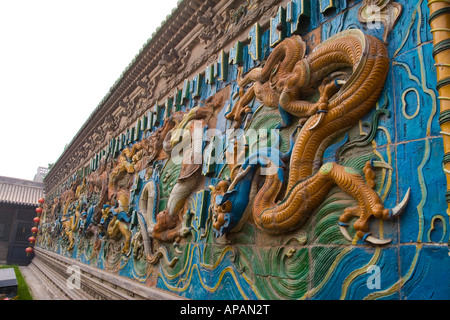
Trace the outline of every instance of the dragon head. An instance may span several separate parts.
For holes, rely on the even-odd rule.
[[[223,180],[218,183],[216,187],[210,186],[212,198],[213,225],[213,229],[217,237],[223,236],[223,235],[232,231],[240,222],[249,203],[249,191],[251,187],[253,174],[248,174],[252,168],[249,165],[248,170],[241,171],[231,183],[227,180]]]
[[[209,186],[211,191],[212,201],[213,223],[213,228],[216,230],[220,230],[223,225],[224,227],[225,221],[225,215],[230,212],[232,208],[232,203],[228,200],[224,201],[224,196],[227,191],[229,186],[229,182],[225,180],[221,180],[216,186]]]

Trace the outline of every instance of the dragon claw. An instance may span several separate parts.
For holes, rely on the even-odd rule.
[[[362,238],[363,241],[376,245],[385,245],[391,242],[393,240],[389,239],[380,239],[374,236],[370,235],[370,233],[365,233],[363,237]],[[339,223],[339,227],[341,232],[345,238],[349,241],[353,241],[353,240],[348,231],[347,228],[348,225],[341,223]]]
[[[408,189],[403,199],[398,205],[391,209],[389,215],[389,219],[395,218],[400,216],[403,212],[408,203],[410,198],[411,188],[408,188]]]
[[[389,170],[393,170],[392,166],[387,163],[383,161],[371,161],[371,164],[372,168],[384,168]]]
[[[353,208],[347,209],[341,218],[339,224],[339,228],[344,237],[348,240],[352,242],[352,238],[348,232],[347,228],[348,224],[347,223],[352,215],[355,216],[359,216],[360,210]],[[406,207],[410,198],[411,189],[409,188],[406,193],[401,202],[393,208],[389,210],[389,215],[382,217],[385,220],[389,220],[400,216]],[[371,235],[366,231],[363,236],[359,236],[363,241],[376,245],[385,245],[391,242],[391,239],[381,239]],[[356,227],[354,228],[359,230],[358,233],[363,234],[361,228]]]
[[[340,223],[339,226],[340,230],[343,235],[348,241],[352,241],[352,239],[348,232],[347,227],[348,225]]]
[[[319,116],[318,120],[316,121],[314,125],[309,128],[310,131],[313,130],[319,126],[322,122],[325,117],[325,116],[327,112],[326,110],[319,110],[317,113]]]
[[[385,245],[390,243],[391,241],[391,239],[380,239],[376,237],[372,236],[368,233],[364,235],[363,240],[369,243],[376,245]]]

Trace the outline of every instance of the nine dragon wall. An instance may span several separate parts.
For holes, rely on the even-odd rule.
[[[446,180],[442,169],[443,143],[438,122],[439,110],[436,87],[436,73],[432,56],[433,44],[428,20],[429,9],[425,0],[398,0],[404,9],[387,39],[390,67],[384,90],[376,106],[352,132],[358,134],[361,141],[360,147],[353,143],[348,156],[338,157],[336,152],[346,141],[338,141],[324,153],[324,162],[336,160],[360,171],[365,161],[374,155],[390,164],[395,170],[378,178],[376,190],[388,208],[394,206],[411,187],[411,198],[405,212],[399,220],[383,224],[384,237],[394,239],[388,246],[373,246],[362,242],[350,243],[340,234],[337,224],[338,217],[352,200],[334,189],[305,225],[294,232],[281,236],[269,236],[260,233],[252,223],[247,223],[230,244],[216,238],[210,230],[211,219],[203,220],[210,202],[208,186],[216,182],[217,172],[205,176],[203,189],[190,195],[189,202],[191,232],[177,247],[162,243],[167,249],[167,255],[154,265],[130,255],[114,254],[114,243],[105,239],[96,255],[90,240],[76,233],[74,250],[68,251],[61,237],[55,238],[50,246],[40,243],[42,247],[93,266],[194,299],[450,299],[450,287],[445,283],[450,278],[449,237],[449,220],[445,198]],[[358,11],[364,1],[355,1],[347,7],[346,1],[335,1],[336,10],[326,15],[320,13],[319,1],[312,1],[310,30],[304,38],[310,48],[342,30],[358,28],[381,39],[384,29],[371,29],[358,20]],[[227,81],[202,82],[200,104],[218,92],[229,89],[229,95],[218,118],[217,127],[223,131],[231,125],[222,116],[235,102],[237,70],[236,64],[229,64]],[[164,207],[179,170],[175,165],[161,161],[155,168],[159,171],[160,195],[160,207]],[[257,128],[273,128],[282,120],[276,111],[264,109],[253,121],[258,123]],[[269,56],[271,36],[269,29],[261,35],[261,60]],[[242,52],[244,70],[248,71],[257,65],[249,52],[249,45],[243,45]],[[371,266],[379,267],[379,285],[370,286]],[[191,99],[183,108],[192,109],[196,104],[196,99]],[[147,177],[145,169],[138,173],[144,185]],[[132,205],[138,205],[140,195],[136,195]],[[176,258],[176,262],[172,267],[170,262]],[[260,107],[256,101],[254,108]]]

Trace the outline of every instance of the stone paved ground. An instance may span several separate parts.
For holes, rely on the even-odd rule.
[[[56,292],[52,292],[41,278],[34,272],[32,267],[28,266],[20,266],[19,268],[27,284],[32,295],[34,300],[60,300],[61,298]]]

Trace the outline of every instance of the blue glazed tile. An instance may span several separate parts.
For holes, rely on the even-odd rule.
[[[328,20],[333,18],[341,12],[341,4],[345,4],[345,0],[320,0],[316,1],[312,1],[315,3],[316,7],[313,6],[313,10],[317,12],[318,12],[319,24],[321,24]]]
[[[392,166],[393,170],[377,169],[376,173],[380,183],[376,185],[375,190],[381,198],[385,208],[389,209],[395,207],[398,201],[397,190],[397,164],[395,160],[397,155],[397,150],[395,146],[377,148],[377,152],[381,155],[381,158],[377,158],[377,160],[384,161]],[[391,244],[395,244],[399,242],[398,227],[398,220],[395,219],[391,220],[384,220],[380,226],[380,220],[373,219],[371,226],[371,230],[378,230],[377,236],[383,230],[383,239],[392,239]]]
[[[367,133],[370,133],[369,129],[376,130],[374,139],[377,146],[382,146],[396,142],[395,141],[395,116],[396,118],[395,109],[395,105],[393,89],[393,69],[391,63],[389,72],[385,83],[383,92],[381,94],[376,106],[361,120],[367,123]]]
[[[336,34],[344,30],[344,26],[348,11],[345,11],[344,13],[322,24],[322,40],[323,41]]]
[[[250,54],[249,55],[248,45],[247,45],[243,47],[243,72],[244,74],[248,72],[250,70],[257,66],[258,61],[256,61],[252,58]]]
[[[213,300],[222,300],[229,299],[233,300],[252,299],[258,299],[249,284],[239,272],[235,263],[233,263],[231,257],[235,254],[230,251],[229,252],[225,246],[222,250],[227,250],[219,261],[214,260],[211,255],[211,261],[206,261],[210,265],[216,265],[215,269],[201,267],[200,272],[208,272],[209,276],[209,281],[206,285],[210,288],[209,292],[208,299]],[[207,245],[206,250],[213,250],[217,251],[218,249]]]
[[[261,50],[262,60],[264,60],[269,56],[272,49],[269,44],[270,42],[270,30],[266,30],[262,35],[261,40]]]
[[[402,55],[395,59],[393,63],[394,82],[393,85],[395,105],[395,116],[397,131],[397,142],[405,141],[423,138],[430,136],[439,135],[440,129],[438,122],[438,117],[439,113],[438,109],[437,94],[435,89],[436,85],[436,78],[435,73],[430,71],[434,71],[433,60],[431,53],[433,44],[429,43]]]
[[[450,258],[447,246],[436,246],[424,245],[422,246],[403,246],[400,248],[402,281],[401,282],[401,299],[406,300],[438,300],[447,299],[450,295]]]
[[[429,12],[426,0],[397,0],[396,2],[401,4],[403,8],[401,14],[388,39],[389,56],[394,58],[399,55],[415,48],[419,45],[428,42],[432,40],[432,35],[430,31],[431,29],[428,22]]]
[[[357,299],[362,299],[370,294],[379,290],[382,291],[389,287],[398,280],[397,251],[395,248],[383,249],[381,253],[376,253],[374,248],[370,247],[362,248],[354,247],[340,259],[336,259],[337,265],[333,266],[332,272],[326,282],[315,295],[310,298],[317,300]],[[357,269],[359,271],[351,277],[348,276]],[[376,267],[380,267],[377,274]],[[379,275],[379,278],[374,278]]]
[[[203,246],[187,245],[183,250],[189,250],[192,257],[186,260],[182,259],[176,263],[183,264],[178,267],[179,272],[174,275],[171,275],[170,278],[166,276],[166,271],[160,270],[156,287],[163,289],[176,292],[182,296],[190,299],[199,300],[203,300],[207,299],[209,294],[208,289],[208,285],[210,281],[210,276],[209,272],[204,270],[200,265],[202,261],[201,250],[203,250]],[[168,271],[167,267],[161,266],[160,268],[166,268]]]
[[[431,218],[426,234],[426,242],[443,243],[448,242],[449,233],[448,228],[449,224],[449,216],[444,214],[434,214]]]
[[[329,21],[325,22],[322,27],[322,36],[323,40],[324,40],[335,34],[348,29],[360,29],[366,34],[374,36],[382,40],[384,28],[368,28],[366,24],[359,21],[357,17],[360,6],[361,5],[357,5],[345,11],[341,14],[337,16]]]
[[[347,3],[347,7],[350,8],[357,4],[361,2],[363,0],[347,0],[346,3]]]
[[[398,280],[399,271],[398,264],[398,248],[382,248],[379,255],[373,255],[372,261],[362,268],[359,276],[353,278],[353,280],[348,288],[346,299],[357,300],[361,300],[384,291],[387,289],[392,287]],[[399,291],[393,291],[391,294],[383,296],[377,297],[377,299],[384,300],[399,299]]]
[[[119,270],[119,275],[131,278],[133,278],[133,271],[132,273],[133,267],[133,259],[131,258],[129,258],[124,261],[121,261],[121,267]]]
[[[427,2],[422,0],[416,0],[410,1],[402,0],[396,2],[402,4],[403,8],[402,12],[393,28],[388,35],[387,42],[389,57],[394,57],[413,49],[419,45],[433,40],[428,22],[429,11],[427,6]],[[366,34],[374,36],[383,41],[383,36],[385,28],[384,24],[380,24],[380,28],[371,28],[365,23],[361,23],[358,19],[358,12],[363,3],[359,3],[338,15],[333,15],[329,19],[325,19],[322,28],[322,38],[326,39],[337,33],[347,29],[360,29]]]
[[[411,197],[404,213],[399,219],[400,231],[400,238],[402,243],[415,242],[428,242],[428,233],[432,225],[433,217],[437,214],[444,216],[447,221],[445,196],[446,182],[444,174],[442,171],[442,163],[443,147],[441,138],[436,138],[410,142],[405,144],[400,144],[397,149],[398,181],[399,188],[398,195],[401,199],[406,192],[408,188],[411,188]],[[447,235],[443,236],[444,242],[448,240],[448,229]]]

